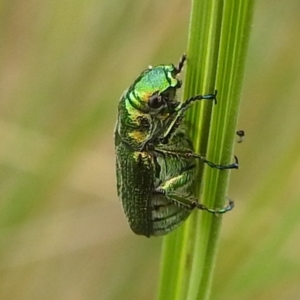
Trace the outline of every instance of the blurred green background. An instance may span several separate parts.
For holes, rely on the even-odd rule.
[[[147,1],[119,0],[55,0],[49,1],[27,0],[5,0],[0,2],[0,196],[0,299],[32,300],[81,299],[155,299],[159,273],[161,238],[147,239],[133,234],[129,229],[116,193],[113,139],[113,132],[118,101],[124,89],[150,64],[176,62],[186,49],[190,4],[183,0]],[[224,217],[221,242],[213,289],[212,299],[299,299],[300,291],[300,178],[300,95],[300,40],[297,35],[300,28],[300,1],[266,0],[257,2],[254,18],[238,129],[246,130],[246,140],[234,148],[240,160],[240,170],[232,173],[229,193],[236,203],[235,210]]]

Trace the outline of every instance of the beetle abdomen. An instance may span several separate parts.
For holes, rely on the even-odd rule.
[[[184,222],[191,212],[190,210],[180,207],[169,200],[165,196],[161,195],[153,196],[152,203],[152,231],[151,235],[155,236],[164,235],[170,232],[180,225],[183,221]]]

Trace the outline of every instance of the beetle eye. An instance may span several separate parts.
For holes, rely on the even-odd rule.
[[[159,95],[157,94],[152,95],[149,99],[148,104],[150,108],[157,109],[163,105],[162,97]]]

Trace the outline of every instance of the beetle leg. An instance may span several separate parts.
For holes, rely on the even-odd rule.
[[[237,156],[234,156],[235,160],[235,162],[231,164],[226,165],[216,164],[208,160],[202,156],[194,153],[188,153],[187,156],[188,158],[188,156],[199,159],[204,163],[205,163],[212,168],[215,168],[220,170],[233,169],[238,169],[239,165],[238,159]]]
[[[225,207],[220,209],[211,209],[200,203],[199,204],[196,198],[186,197],[180,193],[177,189],[183,186],[189,179],[188,173],[184,173],[172,178],[161,184],[155,191],[156,193],[163,194],[168,200],[181,207],[185,208],[189,210],[198,209],[207,211],[211,213],[220,214],[225,213],[228,211],[232,210],[234,206],[234,202],[231,200],[229,200],[229,204]]]
[[[235,161],[235,162],[231,164],[225,165],[220,164],[216,164],[206,159],[205,157],[190,151],[179,151],[175,149],[167,149],[167,150],[156,147],[155,152],[161,153],[165,155],[168,155],[176,157],[189,158],[194,158],[199,159],[204,163],[205,163],[212,168],[215,168],[220,170],[233,169],[238,169],[239,165],[238,158],[234,155]]]
[[[192,103],[197,101],[204,100],[214,100],[216,104],[217,103],[216,94],[217,96],[217,92],[216,90],[214,94],[201,95],[197,95],[190,98],[183,103],[178,106],[178,110],[177,111],[169,117],[173,119],[172,120],[160,139],[161,144],[167,144],[169,139],[176,130],[180,125],[183,119],[185,111],[189,108]]]

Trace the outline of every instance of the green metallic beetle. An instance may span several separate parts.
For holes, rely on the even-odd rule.
[[[234,205],[231,200],[227,207],[217,210],[210,209],[199,203],[193,195],[192,188],[194,184],[196,171],[196,160],[198,159],[212,167],[220,170],[238,168],[238,161],[229,165],[217,165],[207,160],[202,156],[193,152],[193,145],[186,132],[183,120],[185,111],[189,108],[191,103],[204,99],[216,101],[216,94],[200,95],[195,96],[182,103],[176,100],[176,91],[181,85],[181,81],[176,78],[182,69],[186,58],[184,54],[178,65],[169,64],[161,65],[145,70],[123,94],[120,100],[118,108],[118,118],[115,129],[115,142],[117,183],[118,195],[122,202],[124,210],[131,228],[135,233],[149,237],[167,234],[181,224],[190,214],[195,207],[213,213],[224,213],[232,209]]]

